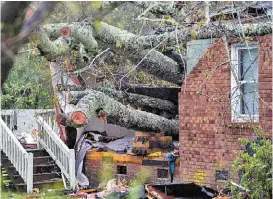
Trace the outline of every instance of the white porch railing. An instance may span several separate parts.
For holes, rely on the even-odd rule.
[[[23,179],[27,185],[27,192],[30,193],[33,191],[33,154],[26,151],[20,143],[7,125],[3,120],[4,119],[0,118],[0,124],[1,128],[0,135],[0,148],[7,156],[20,175]],[[10,125],[13,122],[9,122]]]
[[[1,116],[3,120],[9,128],[10,129],[12,130],[14,127],[14,121],[15,111],[13,110],[1,110]]]
[[[58,134],[53,129],[57,129],[57,125],[54,118],[52,121],[52,116],[53,117],[55,113],[50,111],[50,112],[39,113],[38,120],[37,119],[38,125],[38,135],[37,139],[38,143],[38,146],[44,148],[55,161],[61,170],[61,171],[69,181],[71,188],[75,188],[76,187],[75,164],[75,158],[74,149],[69,149],[65,144],[60,138]]]
[[[54,109],[51,109],[46,111],[40,112],[37,114],[42,117],[44,120],[52,129],[57,135],[60,135],[60,130],[58,125],[56,121],[56,114]]]

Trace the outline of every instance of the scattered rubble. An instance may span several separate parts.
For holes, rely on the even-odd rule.
[[[120,180],[112,179],[108,181],[104,190],[100,192],[89,194],[87,196],[88,199],[92,199],[107,198],[122,198],[130,193],[131,189],[128,185],[127,187],[128,182],[125,180]],[[102,186],[101,184],[100,186]]]
[[[177,184],[173,184],[155,185],[145,185],[145,189],[147,192],[147,198],[152,199],[173,199],[178,198],[197,199],[211,199],[216,196],[217,196],[217,192],[215,190],[205,187],[200,186],[194,183],[185,184],[181,183]]]

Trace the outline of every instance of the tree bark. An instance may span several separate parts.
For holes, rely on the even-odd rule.
[[[167,15],[171,15],[171,17],[174,13],[179,11],[172,2],[154,2],[154,7],[153,5],[149,11],[152,13],[157,14],[163,15],[161,14]],[[147,1],[135,1],[131,3],[133,3],[138,6],[142,8],[147,9],[151,6],[151,2]]]
[[[183,79],[183,67],[179,66],[179,64],[172,59],[155,50],[156,49],[149,50],[146,48],[153,48],[162,44],[171,45],[176,45],[176,36],[175,32],[164,33],[160,35],[142,36],[138,36],[124,30],[111,26],[104,22],[100,22],[99,24],[91,26],[90,24],[84,23],[60,24],[50,24],[42,27],[47,34],[47,36],[41,35],[43,41],[41,47],[50,57],[56,57],[65,52],[71,50],[73,45],[69,44],[68,40],[63,38],[58,38],[61,27],[69,27],[71,30],[71,37],[82,43],[89,52],[96,51],[98,45],[96,39],[100,40],[104,44],[109,45],[113,48],[117,49],[119,52],[127,54],[129,59],[138,64],[141,69],[159,78],[175,84],[180,85]],[[250,24],[243,24],[243,26],[235,25],[225,25],[214,27],[188,28],[177,31],[177,37],[180,42],[186,42],[194,39],[217,38],[224,36],[231,37],[239,37],[243,31],[246,36],[255,36],[269,34],[272,32],[272,25],[269,21],[264,23]],[[51,43],[48,36],[52,36],[59,39]]]
[[[71,36],[80,41],[84,45],[86,49],[91,50],[96,48],[97,44],[95,38],[106,44],[116,47],[115,48],[132,51],[132,52],[136,50],[152,48],[160,44],[176,44],[175,36],[176,38],[175,32],[167,32],[163,34],[158,35],[140,36],[118,28],[110,25],[104,22],[94,25],[84,22],[79,22],[75,23],[71,23],[49,24],[42,27],[48,35],[54,37],[56,39],[60,36],[60,32],[61,28],[65,27],[69,27],[71,30]],[[196,39],[219,38],[223,36],[232,37],[236,37],[240,36],[243,31],[246,36],[256,36],[268,34],[272,33],[272,22],[265,22],[263,23],[243,24],[242,26],[238,25],[231,24],[225,24],[213,27],[193,27],[181,29],[177,31],[178,40],[184,42],[190,41]]]
[[[69,51],[74,47],[75,43],[82,43],[87,50],[91,53],[93,53],[97,51],[98,44],[97,43],[93,36],[93,30],[90,24],[86,23],[62,23],[58,24],[48,24],[41,27],[40,34],[41,45],[39,47],[45,57],[50,60],[54,59],[63,54]],[[65,38],[61,37],[60,32],[62,28],[67,27],[71,30],[71,34],[69,38]],[[49,39],[52,38],[56,40],[52,41]]]
[[[67,114],[64,113],[60,114],[57,115],[57,119],[58,123],[64,126],[67,126],[76,128],[80,127],[84,125],[86,121],[86,117],[83,112],[78,111],[74,111]]]
[[[133,109],[133,108],[126,106],[108,96],[101,92],[97,91],[92,91],[87,95],[82,98],[75,107],[75,111],[79,111],[83,112],[88,119],[91,116],[96,114],[96,109],[101,108],[107,113],[107,119],[109,123],[113,123],[130,129],[145,131],[154,131],[158,132],[161,131],[170,134],[178,134],[178,122],[175,120],[169,120],[163,117],[150,113]]]
[[[101,22],[99,27],[94,29],[94,37],[103,42],[107,44],[115,45],[117,49],[118,48],[124,49],[132,51],[142,49],[153,48],[161,43],[167,45],[172,45],[176,44],[176,35],[175,31],[171,32],[167,32],[159,35],[139,36],[124,30],[119,29],[104,22]],[[239,24],[225,24],[213,27],[209,26],[203,27],[194,26],[189,28],[184,28],[177,31],[177,36],[179,41],[185,42],[197,39],[218,38],[223,36],[232,37],[238,37],[242,35],[242,31],[247,36],[256,36],[268,34],[272,33],[272,25],[271,21],[262,23],[244,24],[243,23],[241,27]]]
[[[174,103],[167,100],[163,100],[158,98],[150,97],[143,95],[142,95],[131,93],[120,91],[112,90],[114,89],[99,87],[101,88],[94,88],[93,90],[77,91],[71,91],[71,103],[76,104],[82,98],[95,90],[102,92],[110,97],[111,97],[120,102],[124,103],[128,103],[131,105],[142,107],[150,107],[156,109],[164,110],[171,113],[177,113],[177,107]]]
[[[154,45],[154,43],[158,44],[167,38],[168,35],[154,36],[138,36],[110,25],[101,21],[98,27],[92,28],[88,23],[77,23],[67,24],[63,23],[59,24],[51,24],[43,26],[40,32],[41,42],[39,49],[46,58],[50,60],[54,59],[68,51],[73,47],[75,40],[82,43],[89,52],[93,52],[97,50],[97,43],[94,37],[105,44],[117,49],[121,53],[125,53],[124,50],[132,52],[126,52],[131,60],[136,63],[140,63],[139,68],[161,79],[180,85],[183,79],[181,68],[175,61],[159,52],[155,50],[145,50],[135,51],[139,48],[149,48]],[[60,31],[62,27],[67,27],[71,29],[71,34],[72,40],[67,39],[60,37]],[[54,41],[50,41],[50,37],[57,39]]]
[[[139,63],[139,68],[144,71],[159,78],[160,79],[170,82],[177,85],[181,85],[184,78],[183,69],[183,67],[180,67],[179,64],[172,59],[155,50],[142,50],[130,55],[128,58],[135,63]]]

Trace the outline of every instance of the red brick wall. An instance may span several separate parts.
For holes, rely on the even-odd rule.
[[[97,186],[100,180],[99,177],[103,169],[103,165],[105,170],[109,170],[113,171],[111,179],[117,176],[117,165],[127,166],[127,175],[118,175],[122,180],[123,178],[129,181],[136,179],[139,175],[143,177],[142,172],[145,172],[147,176],[144,183],[159,184],[170,183],[169,165],[161,166],[146,166],[142,165],[142,161],[143,157],[138,156],[114,155],[115,156],[119,156],[114,158],[113,162],[109,164],[102,161],[102,156],[98,153],[89,151],[87,154],[86,163],[85,162],[86,175],[88,178],[91,185]],[[168,178],[158,178],[157,173],[157,169],[164,169],[168,170]],[[179,161],[176,162],[179,164],[176,164],[174,178],[174,182],[179,182],[180,178],[180,172]],[[108,156],[109,158],[109,153]]]
[[[259,95],[261,99],[259,105],[259,122],[250,124],[244,123],[235,123],[231,122],[231,111],[229,93],[231,89],[231,80],[230,65],[226,64],[220,65],[219,68],[215,69],[218,65],[228,61],[226,54],[224,44],[220,38],[208,48],[207,52],[187,77],[183,84],[179,98],[179,117],[180,161],[181,182],[195,182],[216,188],[221,182],[215,181],[215,170],[224,170],[231,171],[231,165],[235,157],[236,153],[243,149],[238,142],[239,138],[246,137],[253,139],[255,136],[249,125],[259,125],[266,133],[266,137],[271,137],[272,129],[272,35],[261,36],[253,39],[259,42],[259,55],[258,59],[259,71]],[[229,40],[229,45],[234,42],[238,42],[238,39]]]

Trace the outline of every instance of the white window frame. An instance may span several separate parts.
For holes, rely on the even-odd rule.
[[[232,113],[231,114],[232,118],[232,122],[259,122],[259,101],[258,104],[258,114],[253,115],[247,114],[242,114],[240,108],[241,110],[241,99],[240,101],[241,92],[238,88],[245,83],[246,83],[246,81],[241,81],[238,79],[239,75],[239,63],[238,65],[239,59],[239,50],[244,49],[252,49],[257,48],[258,50],[258,44],[256,43],[248,43],[248,45],[244,44],[240,44],[236,43],[238,44],[232,44],[231,47],[231,94],[230,92],[231,100],[231,109]],[[258,77],[259,75],[259,63],[257,60],[258,66],[257,64],[258,70]],[[238,86],[237,84],[237,80],[239,84]],[[259,76],[258,78],[258,83],[259,81]],[[259,90],[259,85],[258,88]]]

